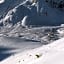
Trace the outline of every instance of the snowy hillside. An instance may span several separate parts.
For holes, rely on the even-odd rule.
[[[0,0],[0,64],[64,64],[64,0]]]
[[[64,64],[64,38],[63,38],[61,39],[60,39],[48,45],[42,46],[38,48],[33,49],[24,51],[23,53],[21,52],[17,54],[13,55],[0,63],[1,64]],[[11,60],[12,60],[12,61],[11,62]]]

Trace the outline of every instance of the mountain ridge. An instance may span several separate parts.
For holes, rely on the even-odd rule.
[[[29,1],[31,0],[25,0],[27,1],[24,1],[14,7],[12,8],[14,9],[9,10],[7,14],[6,13],[5,17],[0,20],[1,23],[3,24],[12,23],[12,25],[16,24],[17,22],[21,22],[22,24],[22,21],[26,15],[28,17],[24,20],[26,21],[25,24],[25,25],[29,26],[30,25],[34,25],[37,26],[37,25],[41,26],[39,25],[44,26],[56,26],[64,23],[64,17],[63,19],[64,13],[64,11],[61,10],[56,8],[50,7],[46,1],[44,0],[37,0],[37,2],[33,2],[33,3]],[[50,0],[50,1],[51,1],[52,0]],[[16,11],[13,11],[14,10]],[[5,21],[5,19],[6,19],[6,20]],[[10,19],[11,19],[11,20],[10,21]]]

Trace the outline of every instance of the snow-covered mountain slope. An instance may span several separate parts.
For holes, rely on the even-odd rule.
[[[41,63],[46,64],[55,64],[55,61],[57,62],[56,64],[62,64],[62,63],[64,58],[61,56],[64,56],[64,50],[63,52],[64,46],[64,42],[63,44],[64,38],[61,37],[64,37],[64,25],[63,27],[64,21],[64,1],[62,0],[4,0],[6,1],[0,0],[1,1],[0,8],[0,61],[1,61],[0,63],[5,64],[3,63],[8,64],[6,63],[15,64],[13,63],[20,64],[18,63],[23,64],[40,64],[38,63],[43,64]],[[13,61],[12,62],[8,61],[10,60],[13,59]],[[58,60],[60,60],[59,63],[58,62]],[[15,53],[20,53],[18,54]],[[11,57],[9,56],[12,55]],[[51,63],[50,61],[51,59]],[[41,27],[42,26],[44,27]],[[63,39],[60,39],[61,38]],[[59,39],[61,40],[58,40]],[[54,41],[56,42],[53,42]],[[40,47],[41,46],[43,47]],[[36,48],[37,47],[39,48]]]
[[[57,29],[60,29],[62,27],[58,26],[53,26],[41,27],[27,28],[23,28],[18,22],[18,24],[11,28],[7,26],[5,28],[5,25],[2,29],[1,27],[0,36],[12,37],[25,38],[26,39],[38,41],[42,43],[43,44],[47,44],[51,42],[52,41],[54,41],[60,38],[59,33],[58,35]]]
[[[15,54],[21,51],[22,52],[29,49],[32,49],[42,46],[42,43],[39,42],[34,40],[28,40],[23,38],[13,37],[0,37],[0,61],[2,61],[10,56]]]
[[[64,64],[64,38],[63,38],[61,39],[60,39],[48,45],[47,45],[33,49],[24,51],[25,52],[21,52],[17,54],[15,54],[15,55],[8,58],[1,62],[0,63],[1,64],[5,64],[3,63],[8,64],[15,64],[13,63],[18,64]],[[11,60],[12,60],[12,61],[11,62]]]
[[[30,29],[26,28],[22,28],[19,24],[13,27],[12,28],[12,29],[8,27],[9,28],[5,27],[1,28],[4,29],[0,31],[0,61],[2,61],[11,55],[12,55],[19,52],[19,51],[23,52],[25,50],[31,49],[42,46],[42,45],[46,45],[51,43],[51,42],[59,39],[59,37],[60,39],[59,34],[58,35],[56,30],[61,27],[58,26],[56,27],[57,26],[53,27],[48,26],[50,27],[39,27],[35,28],[37,27],[33,28],[28,28]]]
[[[0,20],[0,23],[7,24],[7,23],[12,23],[13,25],[16,24],[17,22],[22,22],[23,19],[24,19],[25,16],[27,16],[27,18],[24,20],[25,22],[24,23],[25,23],[25,25],[28,25],[29,26],[29,25],[37,25],[37,26],[40,26],[40,25],[46,25],[49,26],[49,25],[59,25],[64,23],[64,18],[63,17],[64,17],[64,11],[63,8],[55,8],[55,7],[51,7],[51,5],[49,5],[50,3],[48,4],[45,0],[38,0],[37,2],[30,2],[30,0],[26,0],[26,1],[20,3],[21,4],[15,5],[15,7],[13,6],[11,10],[10,9],[8,13],[6,13],[5,17]],[[14,2],[16,2],[15,0]],[[9,6],[8,8],[10,8]],[[59,3],[60,6],[60,3]],[[12,2],[12,1],[11,2]],[[53,3],[53,2],[52,2]],[[13,4],[13,3],[12,3]],[[15,3],[14,4],[15,4]],[[10,5],[11,6],[11,5]]]

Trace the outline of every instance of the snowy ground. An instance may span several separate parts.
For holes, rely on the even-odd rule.
[[[63,38],[61,39],[60,39],[48,45],[45,45],[34,49],[28,50],[24,50],[26,51],[18,53],[14,55],[13,55],[5,60],[1,62],[0,63],[1,64],[64,64],[64,38]],[[11,60],[12,60],[12,61],[11,62]]]
[[[42,46],[41,45],[41,44],[42,43],[31,40],[22,39],[14,37],[0,37],[0,61],[1,61],[10,56],[10,55],[14,55],[12,54],[17,53],[21,51],[21,52],[25,50],[32,49],[38,47]]]

